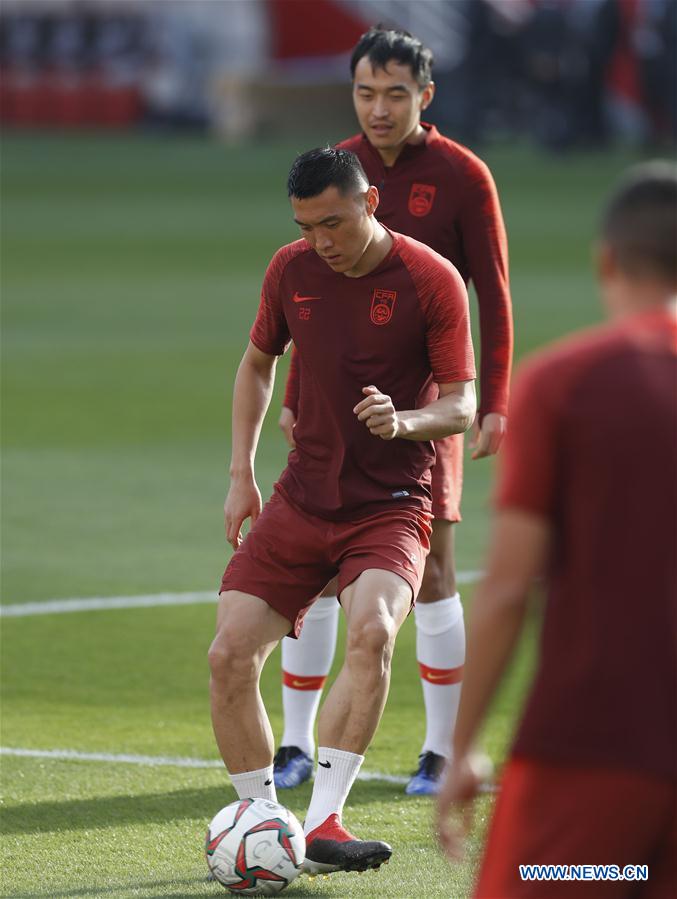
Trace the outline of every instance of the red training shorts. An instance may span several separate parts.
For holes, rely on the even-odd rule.
[[[532,899],[630,899],[674,899],[677,882],[677,784],[640,772],[622,769],[570,766],[546,763],[515,756],[507,764],[489,833],[476,891],[475,899],[511,899],[522,896]],[[648,865],[648,880],[543,880],[521,881],[519,864],[544,865],[615,865],[622,871],[626,865]]]
[[[351,522],[331,522],[303,512],[276,490],[264,507],[255,525],[234,554],[222,578],[221,591],[236,590],[257,596],[292,623],[292,636],[298,636],[304,615],[328,582],[338,574],[338,595],[364,571],[370,569],[383,569],[394,572],[406,581],[412,589],[412,603],[418,592],[429,547],[430,516],[413,509],[394,508]]]
[[[431,472],[432,476],[431,490],[432,494],[432,507],[434,518],[457,522],[461,520],[460,509],[463,479],[463,464],[464,438],[463,434],[456,434],[434,442],[436,454],[436,460]]]

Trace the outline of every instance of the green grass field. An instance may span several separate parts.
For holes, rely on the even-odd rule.
[[[291,158],[318,139],[228,149],[202,139],[7,136],[2,149],[3,453],[3,604],[62,598],[214,590],[229,556],[222,533],[222,503],[228,481],[230,386],[257,304],[262,273],[276,247],[296,237],[283,186]],[[214,606],[207,604],[2,619],[2,747],[217,759],[208,713],[206,650],[213,630]],[[203,834],[210,816],[235,797],[223,770],[2,756],[3,896],[221,896],[221,888],[204,882]],[[510,240],[518,355],[600,316],[588,258],[600,200],[628,159],[622,155],[552,159],[521,148],[486,153],[501,192]],[[380,780],[355,785],[345,820],[359,834],[387,837],[395,846],[393,862],[379,873],[297,881],[285,895],[340,897],[462,897],[468,894],[489,809],[488,799],[481,801],[467,863],[453,868],[439,856],[430,833],[430,802],[405,797],[400,786]],[[398,775],[409,773],[419,748],[424,717],[414,655],[414,627],[409,620],[399,638],[389,705],[364,769]],[[467,463],[463,514],[457,540],[459,569],[480,568],[487,537],[492,466],[484,461]],[[527,639],[486,729],[486,747],[500,766],[531,662],[533,639]],[[258,458],[259,486],[267,495],[286,455],[276,424],[279,392],[265,426]],[[268,664],[263,687],[274,727],[281,732],[278,656]],[[309,794],[308,786],[279,797],[302,818]]]

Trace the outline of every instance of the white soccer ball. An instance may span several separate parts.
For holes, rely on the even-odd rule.
[[[281,891],[299,875],[305,856],[305,839],[302,828],[294,814],[280,804],[265,799],[240,799],[220,810],[212,820],[207,831],[205,848],[207,863],[212,874],[225,887],[236,894],[255,895],[272,895]]]

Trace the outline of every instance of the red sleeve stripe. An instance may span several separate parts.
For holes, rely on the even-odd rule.
[[[297,690],[314,691],[322,689],[326,681],[327,676],[305,676],[295,675],[289,672],[283,670],[282,675],[282,681],[284,686]]]
[[[430,667],[420,662],[419,663],[420,678],[424,680],[439,685],[448,685],[460,683],[463,677],[463,665],[449,669],[441,669]]]

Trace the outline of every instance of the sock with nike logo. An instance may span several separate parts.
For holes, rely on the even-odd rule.
[[[465,633],[462,606],[457,592],[454,596],[435,602],[415,605],[415,616],[417,631],[417,654],[426,710],[426,734],[421,752],[431,752],[449,758],[451,736],[454,728],[459,704],[465,652]]]
[[[322,823],[333,813],[341,817],[344,804],[364,760],[364,756],[334,748],[318,747],[318,763],[311,800],[304,824],[304,832],[308,834]]]
[[[324,684],[334,658],[338,622],[339,606],[336,597],[320,597],[306,614],[300,637],[296,640],[285,637],[282,642],[284,733],[280,746],[296,746],[312,758],[315,750],[314,724]]]
[[[277,802],[276,791],[273,778],[273,764],[264,768],[237,774],[230,774],[230,779],[240,799],[253,798],[260,798]]]

